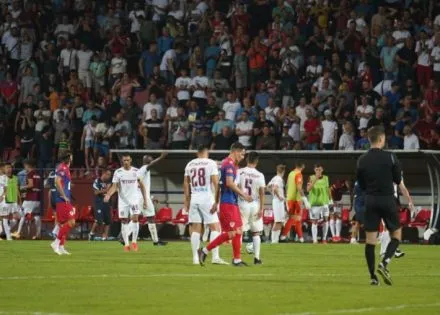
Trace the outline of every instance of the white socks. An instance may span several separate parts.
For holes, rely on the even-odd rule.
[[[157,243],[159,241],[158,237],[157,228],[155,223],[148,223],[148,228],[150,232],[153,243]]]
[[[272,244],[279,243],[280,236],[281,232],[281,230],[276,230],[278,231],[272,230],[271,237],[271,242]]]
[[[253,236],[253,241],[254,253],[254,257],[259,260],[260,258],[260,252],[261,242],[261,238],[258,234],[257,236]]]
[[[59,224],[55,224],[54,229],[53,227],[52,234],[54,235],[58,235],[59,229]]]
[[[8,240],[12,240],[10,229],[9,222],[8,218],[3,218],[3,225],[4,231],[6,235],[6,239]]]
[[[269,236],[270,238],[271,228],[272,228],[270,224],[266,224],[263,226],[264,238],[265,236],[265,240],[267,243],[270,239]]]
[[[18,234],[20,234],[25,221],[25,217],[23,215],[20,219],[17,231]]]
[[[389,232],[387,231],[383,231],[381,234],[381,236],[380,240],[381,244],[380,255],[384,255],[386,251],[388,245],[390,241],[391,241]]]
[[[204,232],[202,237],[202,241],[205,242],[208,240],[209,232],[210,230],[208,225],[204,225]]]
[[[335,223],[334,219],[330,219],[329,223],[332,236],[333,237],[337,236],[336,235],[335,228]]]
[[[39,216],[34,216],[35,223],[36,229],[36,237],[39,238],[41,237],[41,217]]]
[[[315,243],[319,240],[317,240],[318,236],[318,227],[316,223],[312,223],[311,229],[313,242]]]
[[[129,246],[129,224],[121,222],[121,233],[124,243],[125,246]]]
[[[220,259],[219,252],[219,246],[218,246],[211,250],[212,254],[212,258],[213,260],[217,260]],[[216,231],[211,231],[210,236],[210,242],[217,238],[220,234],[220,232]]]
[[[341,219],[336,219],[336,230],[335,230],[337,238],[338,237],[340,237],[341,227],[342,229],[342,223]]]
[[[324,221],[322,227],[322,239],[323,241],[327,241],[327,237],[328,233],[329,225],[328,221]]]
[[[131,232],[133,233],[132,238],[132,243],[137,243],[138,236],[139,232],[139,222],[135,222],[131,221],[130,223],[131,227]]]
[[[199,262],[198,254],[198,250],[200,246],[200,233],[198,232],[192,232],[190,239],[193,256],[193,261],[194,263]]]

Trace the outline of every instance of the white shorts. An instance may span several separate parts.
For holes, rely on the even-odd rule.
[[[3,202],[0,203],[0,216],[8,216],[10,212],[9,211],[9,207],[7,203],[3,201]]]
[[[155,210],[154,205],[151,199],[152,198],[147,198],[147,209],[146,207],[145,209],[143,205],[144,201],[142,197],[139,202],[139,209],[141,209],[141,212],[143,216],[148,217],[154,217],[155,215]]]
[[[259,232],[263,231],[263,222],[262,217],[258,217],[259,207],[259,202],[240,202],[239,207],[242,219],[243,227],[243,231]]]
[[[342,212],[342,204],[338,203],[339,202],[334,202],[334,204],[332,208],[332,212],[331,210],[332,213],[341,214]]]
[[[91,71],[83,70],[78,70],[78,78],[86,88],[91,88],[92,86],[92,76],[90,72]]]
[[[191,223],[196,223],[211,224],[218,223],[219,221],[217,212],[213,214],[210,213],[213,203],[214,202],[206,203],[194,203],[190,203],[188,218],[188,222]]]
[[[272,205],[274,216],[274,221],[275,223],[280,222],[285,222],[286,216],[285,205],[284,201],[281,201],[275,197],[273,197],[272,201]]]
[[[329,208],[326,204],[325,206],[312,206],[309,213],[311,221],[312,220],[318,220],[329,216]]]
[[[40,201],[23,201],[22,207],[25,215],[28,214],[40,214]]]
[[[141,211],[138,204],[129,205],[124,203],[119,202],[118,205],[118,214],[119,218],[123,219],[127,219],[134,215],[138,215],[142,212]]]

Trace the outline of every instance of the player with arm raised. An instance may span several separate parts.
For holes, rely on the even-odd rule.
[[[70,255],[70,253],[64,249],[64,245],[68,236],[70,229],[75,226],[75,210],[71,203],[71,183],[70,166],[72,162],[72,153],[68,152],[61,160],[61,162],[57,167],[55,177],[56,192],[55,196],[57,217],[60,227],[56,240],[50,244],[55,253],[59,255]]]
[[[252,198],[240,189],[235,182],[237,175],[237,165],[244,158],[245,152],[245,148],[241,143],[237,142],[231,146],[230,155],[223,160],[221,168],[221,185],[220,204],[219,219],[221,224],[222,232],[219,236],[209,243],[207,247],[199,250],[199,260],[202,267],[209,252],[218,246],[232,239],[233,257],[233,266],[248,266],[241,259],[242,220],[240,212],[238,208],[237,200],[238,196],[251,203]]]
[[[284,227],[281,238],[280,237],[280,242],[286,242],[292,226],[294,226],[300,242],[303,243],[304,241],[302,227],[302,213],[301,200],[306,209],[310,209],[310,204],[308,201],[303,189],[303,177],[302,172],[306,165],[302,162],[296,162],[295,169],[290,172],[288,177],[287,184],[287,206],[289,214],[289,218]]]
[[[132,244],[131,249],[134,251],[138,251],[137,239],[139,231],[139,215],[141,211],[139,207],[139,186],[143,199],[143,208],[147,208],[147,199],[144,185],[140,178],[138,169],[131,166],[132,159],[129,154],[122,154],[122,162],[123,166],[115,171],[112,181],[112,185],[104,198],[104,202],[108,203],[112,195],[116,192],[118,192],[118,213],[121,220],[121,233],[124,243],[124,251],[130,252],[129,236],[133,233],[132,238]]]
[[[208,225],[211,232],[210,239],[212,241],[220,235],[220,226],[217,211],[219,196],[219,187],[218,168],[216,162],[208,158],[209,152],[207,147],[203,146],[198,148],[197,157],[188,163],[185,168],[184,179],[184,195],[185,193],[184,207],[189,213],[190,235],[193,258],[193,264],[200,264],[198,252],[200,246],[200,239],[203,224]],[[213,255],[212,260],[212,264],[228,264],[219,257],[219,248],[217,247],[212,250]]]
[[[247,157],[247,166],[239,170],[239,176],[238,185],[241,190],[246,192],[252,199],[251,203],[239,197],[239,205],[243,226],[243,230],[246,231],[250,230],[252,234],[254,257],[254,264],[258,265],[262,263],[260,256],[261,239],[260,235],[263,230],[263,220],[262,220],[265,197],[265,179],[263,174],[256,169],[259,159],[258,153],[254,152],[250,152]]]
[[[283,178],[285,173],[286,165],[279,165],[276,167],[277,171],[277,175],[272,178],[268,185],[268,188],[272,195],[272,205],[274,216],[274,223],[271,234],[271,242],[272,244],[280,242],[279,241],[282,227],[285,221],[286,214],[285,207],[285,203],[284,182]]]
[[[143,158],[143,166],[139,170],[139,175],[142,182],[145,188],[146,198],[146,207],[143,206],[143,200],[141,195],[140,201],[141,213],[146,217],[148,222],[148,226],[154,246],[164,246],[168,243],[159,240],[157,229],[156,225],[154,221],[155,215],[155,209],[152,201],[150,192],[151,188],[151,173],[150,171],[153,166],[165,158],[169,154],[166,152],[162,152],[160,156],[153,160],[152,156],[146,155]]]

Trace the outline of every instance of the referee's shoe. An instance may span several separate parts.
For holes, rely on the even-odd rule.
[[[386,266],[382,263],[380,263],[377,270],[379,274],[382,278],[383,280],[386,284],[391,286],[392,284],[391,274],[390,273]]]

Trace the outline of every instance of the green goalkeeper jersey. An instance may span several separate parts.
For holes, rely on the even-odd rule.
[[[328,177],[324,175],[322,178],[316,180],[315,184],[314,185],[310,191],[308,197],[311,206],[321,206],[326,205],[328,204],[330,200],[329,189],[329,182]],[[311,181],[314,181],[316,176],[312,174],[311,179]]]

